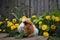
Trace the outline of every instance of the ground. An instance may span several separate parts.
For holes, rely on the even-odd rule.
[[[27,38],[23,38],[15,39],[15,37],[7,37],[5,36],[9,34],[4,33],[0,33],[0,40],[47,40],[47,37],[39,36]]]

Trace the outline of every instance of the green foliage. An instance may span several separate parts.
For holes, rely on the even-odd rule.
[[[33,17],[30,17],[32,22],[35,24],[35,25],[38,29],[39,30],[39,35],[43,35],[43,36],[60,36],[60,12],[59,11],[52,11],[52,12],[44,12],[43,15],[40,16],[34,16],[32,15]],[[14,36],[15,38],[24,37],[24,35],[26,35],[26,33],[24,33],[24,31],[21,31],[21,33],[19,33],[17,32],[17,28],[15,24],[17,24],[18,23],[18,27],[20,23],[19,22],[21,22],[19,19],[21,18],[25,18],[27,12],[25,11],[26,13],[24,14],[25,16],[23,17],[22,14],[21,14],[22,12],[20,12],[20,9],[16,8],[17,9],[17,13],[19,14],[17,15],[14,13],[14,11],[12,11],[12,14],[15,17],[11,19],[11,20],[8,18],[8,20],[5,20],[5,19],[2,20],[1,21],[0,23],[1,25],[0,25],[0,29],[2,29],[2,30],[0,30],[0,32],[3,32],[3,30],[6,30],[4,32],[9,33],[9,36]],[[47,32],[46,35],[43,35],[44,32]],[[12,22],[13,19],[14,19],[14,21],[15,23]],[[2,17],[0,16],[0,19],[2,19]],[[15,26],[16,28],[14,28]],[[1,23],[1,22],[3,22]],[[10,24],[12,24],[10,25]],[[14,25],[12,26],[12,25]],[[8,25],[9,24],[9,25]],[[8,26],[7,25],[8,25]],[[12,28],[11,27],[12,27]]]
[[[16,8],[12,8],[11,13],[16,19],[18,19],[23,16],[27,16],[27,10],[23,10],[25,11],[23,13],[22,10],[18,7],[14,7]]]
[[[60,40],[60,37],[55,37],[57,36],[53,37],[55,36],[51,36],[46,40]]]
[[[59,26],[60,22],[60,12],[58,11],[54,11],[50,12],[44,12],[43,15],[38,17],[38,15],[34,20],[33,18],[33,23],[36,25],[39,30],[40,35],[43,35],[43,32],[46,31],[48,32],[50,36],[60,36],[60,31],[59,33],[60,27],[59,28],[60,24]],[[47,25],[47,29],[46,30],[42,30],[42,25]],[[56,29],[52,29],[54,28],[51,29],[51,26],[53,25],[56,26]],[[52,17],[52,16],[55,16],[54,21]],[[40,25],[39,22],[42,21],[42,23]],[[59,18],[56,18],[57,17]],[[57,20],[59,21],[56,21]]]

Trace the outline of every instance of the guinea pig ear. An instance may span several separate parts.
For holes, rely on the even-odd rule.
[[[33,24],[30,20],[26,20],[27,23],[31,25],[32,24]]]
[[[25,22],[27,19],[28,18],[22,18],[22,22]]]

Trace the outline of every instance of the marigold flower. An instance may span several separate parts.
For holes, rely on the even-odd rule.
[[[40,22],[37,24],[41,25],[42,23],[42,21],[38,21]]]
[[[47,25],[42,25],[42,30],[47,30]]]
[[[55,16],[53,14],[52,18],[53,22],[55,20]]]
[[[60,20],[59,17],[55,17],[55,21],[59,22],[58,21]]]
[[[0,21],[0,25],[4,24],[2,23],[4,22]]]
[[[22,16],[22,18],[28,18],[26,16]]]
[[[47,20],[51,18],[50,17],[49,15],[45,17]]]
[[[20,24],[16,23],[15,26],[18,27],[19,25]]]
[[[36,18],[36,15],[33,15],[32,18]]]
[[[48,37],[49,35],[49,33],[47,32],[43,32],[43,36]]]
[[[7,21],[7,27],[9,27],[15,24],[11,23],[13,22]]]
[[[54,29],[55,31],[56,27],[55,25],[51,25],[51,29]]]
[[[15,22],[17,21],[15,17],[13,20],[12,18],[12,22],[15,23],[17,23]]]
[[[11,30],[13,30],[17,27],[14,25],[13,25],[11,26]]]

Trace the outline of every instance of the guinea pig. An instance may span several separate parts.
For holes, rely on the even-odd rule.
[[[26,18],[22,19],[22,21],[20,25],[19,25],[17,29],[20,34],[22,29],[25,33],[26,31],[26,36],[30,37],[31,36],[37,36],[38,34],[38,30],[35,25],[31,22],[32,21],[27,19],[29,18]]]

